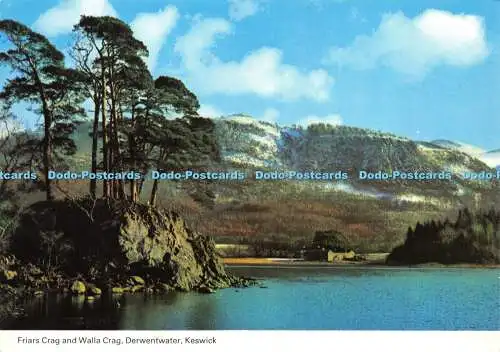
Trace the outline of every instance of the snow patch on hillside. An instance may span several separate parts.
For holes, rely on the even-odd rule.
[[[490,167],[495,168],[500,167],[500,151],[496,151],[492,152],[488,152],[481,155],[478,158]]]
[[[223,121],[232,121],[237,123],[251,125],[264,131],[276,137],[280,134],[279,128],[275,125],[271,124],[261,121],[259,121],[250,116],[246,115],[228,115],[230,116],[221,117],[220,120]]]
[[[347,183],[327,183],[323,185],[324,190],[328,190],[337,191],[354,195],[367,197],[376,198],[377,194],[372,192],[360,190],[357,189],[351,185]]]
[[[391,194],[373,191],[359,189],[348,183],[339,182],[337,183],[328,183],[322,184],[322,189],[330,191],[335,191],[345,193],[352,195],[370,198],[385,199],[392,198]]]
[[[268,150],[275,152],[277,152],[277,148],[276,139],[273,138],[269,136],[264,137],[262,136],[254,135],[250,135],[250,138],[254,140],[255,142],[265,146]]]
[[[417,147],[418,150],[422,152],[434,152],[436,149],[437,148],[433,148],[429,146],[421,144],[418,144]]]
[[[401,194],[394,197],[393,200],[397,202],[404,203],[418,203],[431,204],[439,206],[447,206],[451,204],[452,203],[447,202],[443,202],[443,200],[435,197],[424,196],[415,194]]]
[[[243,166],[250,166],[259,168],[274,167],[276,166],[274,161],[253,157],[246,153],[240,152],[236,152],[230,151],[232,152],[223,152],[222,155],[223,159],[227,162],[234,163],[232,164]]]
[[[443,140],[435,140],[431,142],[431,143],[444,148],[460,151],[464,153],[468,154],[472,156],[478,156],[483,154],[486,152],[482,148],[461,142],[457,141]]]

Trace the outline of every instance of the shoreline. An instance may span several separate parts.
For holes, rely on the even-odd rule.
[[[471,263],[455,264],[427,263],[411,265],[405,264],[397,265],[391,264],[387,264],[384,259],[377,258],[377,259],[361,261],[338,261],[334,262],[316,261],[305,261],[300,259],[286,258],[266,258],[244,257],[232,257],[230,258],[222,258],[224,265],[229,267],[244,266],[253,266],[257,267],[262,266],[285,267],[333,267],[341,268],[358,267],[385,268],[455,268],[500,269],[500,264],[473,264]]]
[[[309,261],[299,258],[281,258],[259,257],[222,257],[224,264],[250,264],[261,265],[265,264],[288,265],[292,264],[305,265],[318,265],[318,264],[331,266],[333,265],[348,266],[371,265],[385,265],[386,259],[390,253],[367,253],[363,254],[364,260],[336,260],[332,262],[322,261]]]

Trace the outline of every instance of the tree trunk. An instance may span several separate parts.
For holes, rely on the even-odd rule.
[[[97,94],[94,97],[94,117],[92,135],[91,169],[92,173],[97,173],[97,161],[98,139],[99,120],[100,108],[100,103]],[[96,198],[96,187],[97,189],[96,178],[90,180],[90,193],[92,198]]]
[[[158,179],[155,179],[153,185],[150,198],[150,202],[149,202],[151,206],[155,206],[156,201],[157,197],[158,185]]]
[[[135,149],[134,137],[135,137],[133,133],[132,133],[130,134],[129,135],[129,151],[131,158],[131,170],[135,172],[136,170]],[[130,180],[130,197],[131,201],[136,202],[138,197],[137,190],[137,182],[135,179],[131,179],[133,180]]]
[[[119,124],[117,110],[117,100],[113,74],[113,70],[114,69],[110,68],[110,85],[111,107],[111,116],[110,135],[110,139],[114,142],[111,144],[112,148],[112,164],[114,172],[123,172],[123,166],[121,160],[118,129],[119,129]],[[113,187],[114,197],[118,199],[125,199],[125,189],[123,180],[113,180]]]
[[[114,79],[113,64],[114,63],[110,62],[109,69],[109,76],[108,78],[110,90],[110,101],[111,105],[109,131],[109,137],[110,143],[109,154],[111,171],[116,172],[120,171],[119,168],[118,141],[117,125],[116,106],[116,96],[114,86]],[[113,179],[111,182],[112,184],[112,190],[113,198],[119,199],[119,187],[118,180]],[[110,56],[110,52],[108,50],[108,57]]]
[[[129,143],[129,152],[131,160],[131,165],[132,171],[136,172],[136,166],[137,164],[135,158],[135,137],[134,133],[135,127],[135,108],[136,107],[132,106],[131,119],[131,129],[132,133],[129,133],[128,139]],[[137,193],[137,181],[133,178],[130,182],[130,198],[132,202],[136,202],[138,194]]]
[[[158,179],[155,179],[153,185],[152,192],[151,190],[150,204],[151,206],[155,206],[156,201],[157,197],[158,185]],[[162,150],[160,153],[159,160],[164,160],[167,154],[167,152],[166,150]]]
[[[114,148],[113,143],[114,145],[113,130],[113,124],[114,124],[112,111],[110,110],[109,122],[107,128],[107,132],[108,142],[107,146],[108,160],[108,171],[112,173],[116,172],[114,161]],[[116,179],[112,179],[108,182],[109,186],[109,190],[111,198],[116,198]],[[109,98],[112,99],[111,93]]]
[[[144,178],[143,178],[142,178],[136,183],[138,183],[136,188],[137,190],[137,195],[138,199],[139,199],[142,193],[145,181],[144,182]],[[140,171],[142,171],[143,177],[146,177],[146,173],[147,175],[150,171],[150,170],[148,166],[146,166]],[[146,152],[145,154],[146,158],[153,152],[154,148],[154,146],[151,146]],[[136,147],[136,151],[137,149],[141,150],[141,147],[137,148]],[[144,150],[146,149],[146,146],[143,146]]]
[[[110,171],[114,173],[118,172],[117,162],[116,147],[115,145],[116,141],[114,137],[114,129],[116,128],[116,124],[115,117],[111,109],[109,128],[109,141],[108,145],[109,147]],[[115,199],[119,199],[118,179],[117,181],[114,177],[111,181],[111,187],[112,197]]]
[[[137,186],[136,180],[130,180],[129,187],[130,196],[130,200],[133,202],[135,202],[137,201],[137,197],[136,184]]]
[[[46,196],[46,200],[50,201],[54,200],[54,196],[52,187],[52,183],[49,177],[49,173],[51,166],[52,141],[51,130],[51,126],[53,118],[52,114],[49,110],[47,102],[41,81],[36,71],[34,71],[35,77],[35,83],[38,87],[40,97],[42,105],[42,111],[44,119],[44,127],[43,150],[43,155],[42,159],[44,176],[45,178]]]
[[[119,199],[121,199],[125,200],[127,197],[126,198],[125,184],[124,180],[120,180],[122,179],[118,180],[117,181],[117,192]]]
[[[52,151],[51,125],[52,120],[49,112],[46,106],[46,102],[44,100],[43,104],[44,116],[44,130],[43,153],[43,166],[45,179],[46,193],[46,200],[50,201],[54,200],[54,196],[52,187],[52,183],[49,177],[49,173],[51,165],[51,158],[50,158]]]
[[[130,157],[132,166],[131,170],[135,172],[137,168],[137,164],[135,158],[135,150],[134,135],[130,133],[129,137],[129,141]],[[138,195],[137,188],[137,182],[135,179],[131,179],[133,180],[130,180],[130,200],[132,200],[132,202],[137,202]]]
[[[138,182],[138,186],[136,187],[137,191],[137,197],[139,198],[142,193],[144,183],[144,179],[140,179]]]
[[[104,59],[102,58],[101,66],[102,92],[102,137],[103,159],[103,166],[105,172],[109,172],[108,148],[107,135],[106,112],[106,87],[105,70]],[[103,198],[109,198],[110,194],[109,189],[109,184],[107,180],[103,180]]]

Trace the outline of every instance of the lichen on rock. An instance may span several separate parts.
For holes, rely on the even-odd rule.
[[[80,281],[76,280],[78,281],[74,281],[70,289],[73,294],[78,295],[84,295],[87,289],[84,283]]]
[[[10,270],[1,270],[0,273],[0,282],[9,282],[15,279],[17,276],[18,275],[16,271]]]

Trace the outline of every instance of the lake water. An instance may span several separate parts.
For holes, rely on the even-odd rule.
[[[244,289],[226,289],[210,295],[194,293],[172,293],[159,297],[147,297],[143,295],[127,295],[119,298],[103,297],[91,303],[69,297],[53,296],[37,299],[29,310],[29,316],[13,325],[13,329],[90,329],[175,330],[192,329],[196,330],[243,329],[315,329],[424,330],[500,330],[500,271],[496,269],[454,269],[432,268],[415,269],[399,268],[374,268],[298,267],[272,266],[268,267],[230,267],[232,273],[262,278],[265,288],[255,287]]]

